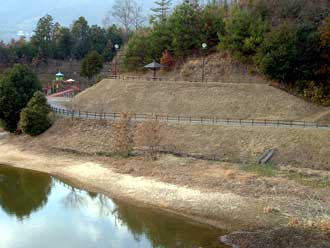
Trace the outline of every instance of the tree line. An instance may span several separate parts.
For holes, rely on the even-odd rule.
[[[202,43],[206,43],[210,49],[229,52],[237,59],[245,63],[252,65],[261,73],[274,80],[278,80],[286,87],[308,97],[316,102],[330,105],[330,2],[326,0],[297,0],[293,1],[281,0],[273,0],[209,1],[203,6],[196,0],[184,2],[170,11],[170,1],[160,0],[156,9],[150,27],[138,29],[130,39],[124,57],[124,65],[128,70],[138,69],[154,60],[160,61],[167,66],[174,65],[176,61],[195,53],[199,53],[202,49]]]
[[[20,63],[37,64],[49,59],[58,59],[62,60],[71,59],[75,59],[79,60],[83,58],[92,51],[96,51],[103,57],[105,61],[111,61],[116,52],[115,43],[122,47],[124,34],[124,30],[116,25],[111,25],[106,28],[95,25],[90,26],[84,17],[80,17],[78,20],[74,21],[70,28],[62,26],[57,22],[55,22],[52,16],[46,15],[39,20],[33,35],[29,41],[24,36],[18,40],[13,39],[8,45],[2,41],[0,43],[0,63],[7,64]]]

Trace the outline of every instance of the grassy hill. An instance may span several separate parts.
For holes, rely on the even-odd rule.
[[[201,117],[236,118],[248,119],[246,118],[272,119],[303,120],[315,121],[319,119],[328,120],[328,108],[316,106],[301,99],[266,84],[238,84],[220,83],[205,85],[206,84],[183,82],[154,82],[134,81],[104,80],[83,92],[74,98],[73,103],[75,108],[85,111],[123,112],[136,113],[162,114]]]

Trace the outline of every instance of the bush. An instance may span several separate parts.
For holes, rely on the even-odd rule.
[[[4,76],[0,80],[0,122],[4,129],[11,132],[15,132],[20,118],[20,112],[27,104],[36,91],[41,90],[41,86],[36,76],[27,66],[21,65],[16,65],[10,70],[6,71]]]
[[[20,119],[19,126],[23,132],[27,134],[32,136],[36,136],[41,134],[47,130],[51,125],[51,120],[49,116],[50,111],[50,107],[47,103],[47,100],[43,93],[39,91],[34,94],[34,95],[29,102],[26,108],[23,109],[20,115]]]
[[[272,31],[267,35],[260,48],[256,57],[256,61],[259,68],[262,72],[274,79],[276,79],[289,82],[293,80],[292,73],[294,70],[297,53],[296,45],[297,41],[297,31],[296,27],[288,24],[283,24]]]
[[[143,147],[144,148],[146,153],[151,159],[155,160],[157,159],[157,155],[159,151],[159,146],[161,142],[162,138],[160,134],[161,125],[158,121],[154,121],[150,120],[142,123],[138,125],[135,134],[135,143],[139,146]]]
[[[133,138],[132,125],[131,118],[125,113],[123,113],[120,120],[113,125],[113,149],[116,154],[123,157],[129,157],[131,154],[133,150]]]
[[[225,29],[225,34],[219,33],[219,41],[220,39],[219,47],[230,50],[234,54],[239,56],[237,57],[248,56],[252,56],[256,54],[257,49],[264,39],[264,35],[267,29],[267,24],[261,18],[257,16],[253,16],[249,11],[237,7],[232,10],[229,18],[227,19]]]
[[[91,51],[83,61],[81,67],[81,76],[86,77],[89,79],[93,78],[95,76],[100,73],[103,67],[104,59],[97,51]]]
[[[137,33],[129,40],[127,49],[125,53],[123,61],[124,65],[125,68],[129,70],[138,69],[142,69],[146,64],[151,63],[153,59],[151,55],[151,47],[150,43],[149,34],[147,31],[142,31],[139,33]]]

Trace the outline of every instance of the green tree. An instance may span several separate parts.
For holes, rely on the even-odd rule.
[[[230,16],[226,21],[225,34],[219,33],[220,47],[226,49],[230,50],[233,54],[239,56],[237,57],[251,56],[255,55],[257,49],[262,42],[267,28],[267,24],[259,17],[250,15],[252,14],[247,10],[236,7],[232,9]]]
[[[72,29],[71,31],[74,44],[73,49],[73,54],[76,59],[80,59],[84,57],[89,51],[91,46],[90,37],[90,28],[87,21],[84,17],[80,17],[78,20],[73,23]]]
[[[90,49],[93,50],[97,51],[101,55],[104,51],[108,43],[108,39],[106,30],[96,25],[92,25],[89,31],[91,45]]]
[[[194,5],[186,2],[178,6],[177,6],[174,12],[169,18],[169,28],[172,33],[172,44],[173,50],[176,56],[186,56],[190,54],[192,50],[200,48],[201,44],[205,39],[205,35],[203,34],[201,25],[202,25],[200,9],[194,7]]]
[[[81,76],[91,79],[95,76],[100,73],[103,67],[104,59],[97,51],[92,51],[86,56],[82,63],[81,68]]]
[[[127,49],[124,56],[123,61],[125,67],[130,70],[142,68],[145,65],[152,62],[153,59],[151,55],[150,43],[149,34],[147,31],[139,31],[141,32],[137,33],[129,40]]]
[[[155,1],[156,8],[152,8],[151,11],[155,13],[151,16],[151,22],[154,23],[164,23],[166,20],[168,16],[170,9],[171,11],[172,0],[158,0],[160,1]]]
[[[73,40],[70,29],[69,29],[65,27],[61,27],[58,32],[58,34],[54,42],[55,58],[58,59],[67,59],[71,57],[71,55],[73,47]]]
[[[34,94],[34,95],[28,103],[27,107],[23,109],[20,115],[20,119],[19,126],[22,131],[27,134],[32,136],[36,136],[41,134],[47,130],[51,125],[51,120],[49,114],[51,110],[49,104],[48,106],[47,100],[44,94],[39,91]]]
[[[46,15],[39,20],[36,28],[35,33],[31,39],[32,43],[36,48],[38,50],[39,56],[43,57],[47,57],[50,56],[51,52],[52,39],[55,25],[54,22],[53,17],[49,15]]]
[[[26,66],[17,64],[10,70],[6,71],[5,75],[0,79],[0,120],[3,127],[7,130],[11,132],[16,131],[18,122],[19,122],[21,110],[25,107],[33,95],[36,91],[41,90],[41,86],[35,74]]]
[[[291,73],[294,71],[296,56],[299,54],[296,48],[297,40],[297,29],[294,25],[284,24],[273,30],[267,35],[260,48],[256,57],[256,61],[261,71],[272,78],[280,80],[286,82],[292,82],[293,78]]]
[[[225,31],[225,25],[224,20],[225,12],[224,8],[220,6],[217,4],[208,4],[202,11],[202,30],[206,37],[205,41],[207,41],[208,46],[212,47],[218,44],[219,40],[219,36],[223,35]]]

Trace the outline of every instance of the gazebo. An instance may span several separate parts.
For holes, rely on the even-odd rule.
[[[153,62],[143,67],[145,68],[153,70],[153,76],[155,80],[156,77],[156,71],[161,68],[162,68],[162,65],[158,63],[155,61],[153,61]]]

